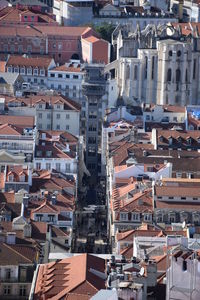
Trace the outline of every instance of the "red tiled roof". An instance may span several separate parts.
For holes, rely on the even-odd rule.
[[[3,135],[19,136],[22,134],[22,129],[16,126],[8,124],[2,124],[4,125],[0,125],[0,136]]]
[[[49,263],[45,265],[40,265],[39,268],[33,299],[36,300],[42,299],[43,297],[48,298],[52,298],[56,300],[64,298],[67,299],[71,299],[68,297],[70,294],[80,295],[81,300],[83,294],[83,299],[88,299],[84,296],[93,296],[99,290],[105,288],[105,284],[103,279],[91,272],[91,268],[100,272],[104,273],[105,269],[105,262],[103,259],[87,254],[83,254],[55,262]],[[71,300],[72,299],[77,299],[72,296]]]
[[[8,60],[6,64],[6,67],[10,66],[27,67],[36,67],[41,68],[48,69],[49,66],[52,60],[52,58],[43,56],[44,57],[27,57],[16,55],[11,55]]]
[[[18,116],[4,115],[0,115],[0,124],[9,124],[14,126],[23,127],[32,127],[33,129],[35,122],[35,117],[31,116],[22,116],[24,117]]]

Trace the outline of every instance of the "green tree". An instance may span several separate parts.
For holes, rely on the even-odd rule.
[[[93,26],[94,30],[98,33],[100,34],[101,38],[106,40],[110,42],[111,42],[112,31],[113,32],[115,28],[115,26],[114,25],[106,23],[104,23],[104,24],[96,26]]]

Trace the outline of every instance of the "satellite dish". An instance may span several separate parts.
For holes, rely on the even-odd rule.
[[[141,267],[140,272],[139,273],[141,277],[143,276],[145,271],[144,267]]]

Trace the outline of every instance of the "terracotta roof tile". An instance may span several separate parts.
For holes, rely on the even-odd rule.
[[[52,63],[52,58],[43,56],[44,57],[27,57],[16,55],[11,55],[8,60],[6,64],[6,67],[10,66],[14,66],[23,67],[23,66],[28,67],[35,67],[48,69],[48,66],[49,68],[51,61]]]

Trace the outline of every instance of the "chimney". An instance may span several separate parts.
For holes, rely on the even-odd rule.
[[[24,238],[28,237],[26,238],[30,238],[32,234],[32,227],[30,223],[29,224],[25,224],[23,229],[24,237]]]
[[[6,241],[7,244],[14,245],[16,242],[16,233],[14,232],[7,232],[7,236]]]

